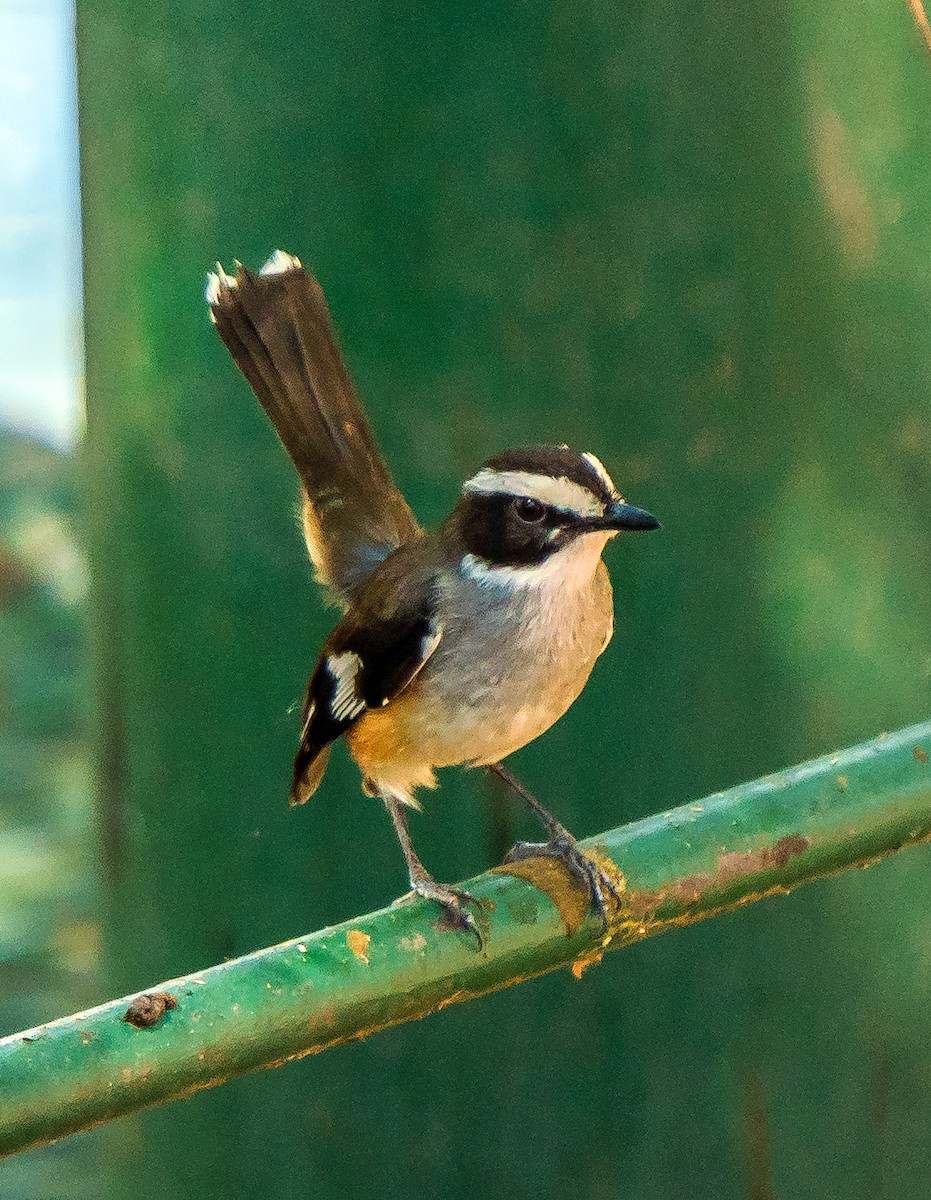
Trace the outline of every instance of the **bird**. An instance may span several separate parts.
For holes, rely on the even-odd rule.
[[[271,422],[301,479],[303,536],[317,580],[342,613],[323,645],[306,687],[289,797],[294,806],[308,802],[322,782],[333,743],[342,738],[361,772],[363,791],[385,804],[403,851],[412,892],[440,906],[444,928],[463,930],[483,944],[475,896],[435,880],[413,849],[407,811],[422,808],[418,792],[436,786],[436,770],[448,766],[485,767],[523,797],[548,834],[545,842],[517,842],[507,861],[537,856],[556,858],[579,881],[607,932],[609,905],[620,899],[615,881],[501,761],[552,727],[577,699],[614,631],[612,588],[601,552],[620,532],[655,530],[659,520],[624,499],[600,459],[562,444],[520,447],[493,454],[466,479],[448,516],[434,530],[424,531],[391,476],[345,366],[322,288],[297,257],[277,249],[257,273],[237,262],[231,275],[220,264],[208,275],[205,298],[216,330]]]

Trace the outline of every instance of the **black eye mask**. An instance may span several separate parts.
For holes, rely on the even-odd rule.
[[[530,566],[542,563],[575,536],[574,516],[529,497],[517,497],[503,493],[467,493],[461,499],[455,511],[456,522],[463,553],[471,554],[489,564],[500,566]]]

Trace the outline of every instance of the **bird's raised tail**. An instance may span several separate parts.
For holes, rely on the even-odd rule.
[[[208,277],[206,297],[218,333],[258,398],[300,474],[304,490],[304,527],[308,550],[320,583],[347,601],[373,568],[398,546],[421,535],[412,512],[391,478],[343,363],[321,287],[296,258],[277,250],[257,275],[238,265],[234,277],[219,268]]]

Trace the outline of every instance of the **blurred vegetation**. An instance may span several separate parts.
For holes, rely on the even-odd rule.
[[[87,589],[86,567],[75,530],[77,495],[75,461],[32,440],[6,432],[0,434],[0,875],[0,1036],[57,1016],[101,998],[94,981],[101,939],[95,916],[95,863],[89,762],[86,737],[87,677],[83,616]],[[90,1142],[68,1144],[0,1164],[0,1195],[6,1200],[46,1200],[83,1195]]]

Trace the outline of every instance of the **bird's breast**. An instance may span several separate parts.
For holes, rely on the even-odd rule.
[[[431,785],[433,768],[461,763],[481,764],[497,761],[535,739],[564,714],[581,692],[597,658],[610,639],[613,623],[611,585],[602,562],[586,588],[557,584],[539,589],[481,589],[455,575],[442,581],[437,603],[444,637],[412,685],[385,708],[367,712],[346,735],[349,748],[364,772],[378,781],[402,788]]]

